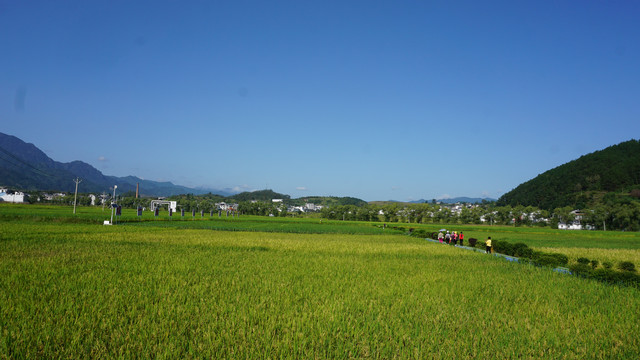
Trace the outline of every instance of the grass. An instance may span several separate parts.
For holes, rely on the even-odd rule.
[[[14,218],[6,206],[0,207],[0,358],[160,357],[171,358],[357,358],[636,358],[640,350],[640,290],[633,288],[611,286],[533,267],[510,263],[498,258],[384,232],[375,234],[351,234],[350,226],[377,229],[371,224],[331,224],[331,233],[304,233],[318,222],[249,218],[233,223],[254,229],[228,231],[170,226],[152,220],[142,225],[102,226],[98,222],[44,221],[41,212],[50,213],[57,209],[35,208]],[[283,224],[302,233],[274,231]],[[184,221],[197,227],[213,220]],[[93,214],[81,213],[81,219],[98,218]],[[271,228],[257,220],[273,223]]]
[[[603,262],[609,262],[613,264],[617,264],[623,261],[629,261],[635,264],[636,268],[640,267],[640,250],[620,249],[608,249],[586,248],[559,248],[537,248],[537,250],[552,253],[560,253],[568,256],[570,263],[576,263],[577,258],[585,257],[591,260],[598,260],[601,268]]]

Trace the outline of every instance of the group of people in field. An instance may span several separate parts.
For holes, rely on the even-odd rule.
[[[458,233],[457,231],[443,233],[441,229],[438,235],[438,239],[440,243],[445,243],[451,245],[457,245],[464,246],[464,236],[463,232]],[[492,244],[491,237],[489,237],[485,242],[486,249],[486,253],[492,253]]]
[[[448,230],[445,235],[441,230],[438,235],[438,239],[440,243],[444,243],[452,245],[457,245],[458,243],[462,246],[464,242],[464,236],[463,232],[458,233],[457,231],[453,231],[451,234]]]

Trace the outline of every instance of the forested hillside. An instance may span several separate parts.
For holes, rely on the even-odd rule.
[[[75,185],[73,179],[78,178],[82,180],[79,191],[99,193],[104,191],[108,191],[116,184],[120,192],[135,191],[138,184],[142,195],[151,196],[166,196],[183,193],[203,194],[209,192],[209,189],[196,189],[165,182],[146,180],[133,176],[119,177],[105,175],[91,165],[81,161],[75,161],[64,163],[53,160],[33,144],[25,142],[14,136],[5,134],[0,132],[0,185],[23,191],[60,191],[69,192],[74,191]],[[231,195],[225,191],[216,191],[224,195]]]
[[[511,205],[535,206],[542,209],[551,210],[559,207],[570,206],[577,208],[591,207],[600,203],[605,199],[618,195],[622,196],[636,193],[635,189],[640,189],[640,140],[630,140],[584,156],[548,171],[520,185],[511,191],[503,195],[498,201],[498,206]]]

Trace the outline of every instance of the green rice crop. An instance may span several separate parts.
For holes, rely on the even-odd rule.
[[[509,263],[499,258],[399,235],[303,234],[268,232],[219,231],[151,226],[108,226],[62,222],[28,221],[26,217],[0,222],[0,358],[158,357],[173,358],[400,358],[635,358],[640,351],[640,293],[638,289],[605,285],[535,267]]]
[[[560,253],[568,256],[571,263],[575,263],[578,258],[585,257],[591,260],[598,260],[600,264],[607,262],[614,264],[625,261],[629,261],[635,264],[636,267],[640,267],[640,250],[636,249],[635,250],[627,249],[609,249],[587,248],[537,248],[536,250],[552,253]]]

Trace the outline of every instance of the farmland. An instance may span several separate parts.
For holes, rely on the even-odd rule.
[[[125,210],[119,226],[101,226],[102,221],[110,217],[98,209],[83,208],[73,217],[69,208],[0,205],[0,358],[63,357],[296,358],[636,358],[640,350],[640,292],[637,288],[607,285],[527,265],[509,263],[498,258],[407,237],[402,229],[382,228],[380,223],[366,223],[256,217],[167,219],[157,220],[147,213],[140,219]],[[505,239],[524,242],[535,248],[575,251],[569,257],[591,256],[638,263],[639,235],[634,233],[560,232],[544,229],[454,225],[469,237]],[[432,231],[440,226],[399,224]]]

